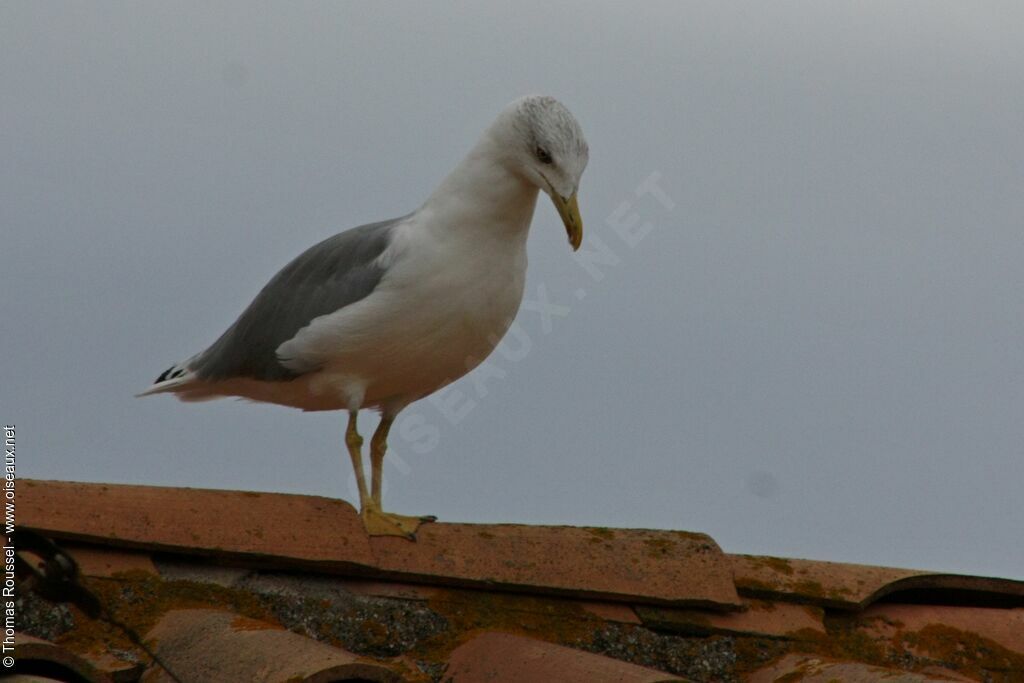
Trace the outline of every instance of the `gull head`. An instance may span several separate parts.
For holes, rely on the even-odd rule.
[[[502,113],[496,125],[507,153],[507,161],[514,172],[550,196],[565,226],[571,246],[578,250],[582,240],[582,224],[577,202],[577,193],[582,175],[588,161],[588,147],[579,123],[567,108],[557,100],[549,96],[531,95],[512,102]]]

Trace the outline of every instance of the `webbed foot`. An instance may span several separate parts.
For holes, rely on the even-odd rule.
[[[385,512],[376,508],[366,508],[361,513],[365,529],[370,536],[399,536],[415,542],[415,533],[422,524],[436,521],[436,516],[411,516]]]

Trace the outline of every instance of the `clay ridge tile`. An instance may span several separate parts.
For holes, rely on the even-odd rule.
[[[19,510],[22,524],[58,538],[149,550],[185,551],[194,555],[229,555],[263,559],[275,557],[285,547],[292,560],[367,564],[372,562],[368,541],[357,513],[346,502],[318,497],[200,489],[24,480],[19,483]]]
[[[945,574],[916,570],[796,559],[743,555],[730,555],[735,573],[735,583],[742,596],[804,603],[851,611],[860,610],[884,597],[910,591],[957,591],[979,602],[990,602],[996,595],[1013,604],[1020,604],[1024,599],[1024,582],[1005,579]]]
[[[441,585],[524,591],[595,599],[735,610],[742,606],[733,584],[731,562],[709,536],[687,532],[514,525],[431,524],[421,527],[416,543],[393,537],[368,538],[354,509],[342,501],[295,495],[23,480],[19,491],[23,524],[59,538],[95,544],[205,556],[258,565],[262,568],[296,569]]]
[[[429,579],[431,583],[483,587],[605,600],[684,605],[727,611],[742,607],[732,580],[731,564],[714,541],[706,535],[684,532],[551,526],[448,524],[430,524],[420,528],[414,545],[397,538],[381,537],[370,540],[380,571],[397,576],[412,576]]]

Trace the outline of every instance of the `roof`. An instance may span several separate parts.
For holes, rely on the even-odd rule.
[[[910,570],[724,553],[710,536],[692,532],[577,527],[432,523],[422,527],[414,544],[400,538],[366,536],[356,510],[342,500],[280,494],[23,480],[18,483],[18,521],[57,540],[78,562],[84,582],[121,621],[133,628],[183,682],[304,681],[597,681],[1024,681],[1024,582]],[[117,628],[34,595],[20,595],[19,629],[36,640],[19,640],[18,663],[62,681],[173,681]]]

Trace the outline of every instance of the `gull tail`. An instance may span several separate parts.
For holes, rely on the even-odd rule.
[[[151,386],[134,396],[141,397],[162,393],[175,393],[193,384],[198,378],[195,373],[188,368],[189,360],[172,366],[159,375]]]

